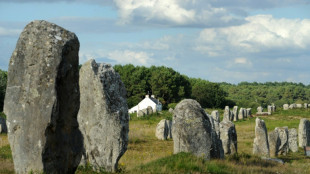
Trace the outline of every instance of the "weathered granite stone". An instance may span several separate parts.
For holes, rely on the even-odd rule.
[[[289,105],[289,109],[293,109],[298,107],[297,106],[294,102],[293,104]]]
[[[6,119],[5,119],[1,117],[0,118],[0,125],[1,129],[0,127],[0,133],[7,133],[7,130]]]
[[[234,106],[233,108],[233,112],[234,118],[233,116],[234,120],[234,121],[238,121],[238,106]]]
[[[85,152],[83,155],[83,165],[86,161],[97,171],[102,170],[110,172],[113,172],[117,170],[118,162],[127,149],[128,140],[129,122],[128,110],[126,98],[126,90],[120,78],[119,74],[115,72],[111,65],[102,63],[98,64],[93,60],[89,60],[80,68],[80,78],[79,82],[81,95],[81,104],[78,116],[78,120],[80,125],[80,129],[83,135]]]
[[[297,130],[294,128],[288,130],[288,135],[289,149],[293,152],[298,152],[298,137]]]
[[[230,121],[222,121],[220,124],[220,138],[222,141],[224,153],[227,154],[225,155],[237,153],[237,133],[235,127],[235,125]]]
[[[246,117],[244,117],[245,113],[245,109],[244,108],[240,108],[238,115],[238,120],[242,120]]]
[[[280,145],[278,150],[278,154],[281,155],[286,155],[288,153],[289,149],[288,134],[288,127],[276,127],[275,130],[275,132],[277,132],[279,136],[281,144]]]
[[[223,122],[224,120],[227,121],[232,121],[232,114],[229,108],[229,106],[225,106],[224,114],[223,118]]]
[[[256,115],[258,116],[271,115],[271,113],[269,112],[257,112]]]
[[[156,139],[162,140],[166,140],[169,132],[168,128],[167,121],[166,119],[162,119],[157,125],[155,135],[158,138]]]
[[[288,110],[289,109],[289,105],[288,104],[284,104],[283,106],[283,110]]]
[[[147,113],[147,115],[150,115],[154,113],[153,110],[154,109],[150,106],[149,105],[146,109]]]
[[[257,112],[263,112],[263,109],[260,105],[257,109]]]
[[[20,174],[34,171],[50,173],[74,173],[80,161],[83,147],[83,142],[81,133],[78,128],[77,116],[80,104],[80,95],[78,82],[79,76],[78,66],[79,62],[78,54],[79,48],[79,41],[75,34],[56,25],[45,21],[33,21],[26,26],[20,36],[15,49],[10,60],[8,72],[8,79],[4,105],[4,112],[7,116],[8,136],[13,157],[15,172]]]
[[[256,118],[255,135],[253,146],[253,154],[260,155],[260,156],[269,157],[269,153],[270,153],[269,149],[269,145],[268,141],[267,132],[266,126],[264,120],[260,120],[259,118]]]
[[[299,143],[299,147],[310,146],[310,121],[304,118],[300,120],[298,135]]]
[[[174,142],[174,153],[185,152],[189,152],[199,157],[203,157],[205,159],[210,159],[210,153],[212,141],[211,134],[212,129],[211,124],[208,117],[205,112],[197,101],[190,99],[183,99],[175,108],[173,117],[172,130],[172,134]]]
[[[215,158],[222,159],[224,158],[224,152],[221,139],[220,138],[219,122],[218,122],[212,118],[214,117],[207,115],[209,118],[211,125],[212,125],[211,136],[212,141],[210,153],[211,158]]]
[[[275,112],[276,111],[276,107],[274,103],[273,102],[271,106],[272,108],[272,112]]]
[[[137,115],[137,117],[142,117],[147,115],[147,110],[145,109],[141,109],[143,110],[138,110]]]
[[[310,108],[310,104],[308,104],[308,108]]]
[[[272,113],[273,111],[272,112],[272,107],[273,106],[269,105],[267,107],[267,112]]]
[[[301,104],[296,104],[296,108],[300,108],[298,109],[303,108],[303,105]]]
[[[307,109],[308,107],[308,103],[304,103],[304,108]]]
[[[281,143],[278,132],[274,131],[270,132],[268,134],[268,140],[270,152],[270,157],[276,157],[278,155],[278,151],[281,144]]]
[[[252,116],[252,109],[251,108],[247,108],[246,110],[247,114],[248,117]]]
[[[174,109],[173,108],[169,108],[169,113],[173,113]]]
[[[220,118],[218,110],[215,110],[211,112],[211,115],[214,120],[218,122],[220,122]]]

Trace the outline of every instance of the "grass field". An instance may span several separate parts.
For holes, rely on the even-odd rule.
[[[238,138],[238,154],[234,155],[228,156],[223,160],[213,160],[207,161],[193,156],[187,153],[173,154],[173,140],[168,140],[164,141],[155,139],[155,129],[158,122],[162,119],[171,119],[172,115],[165,110],[162,114],[155,114],[151,116],[143,118],[137,118],[132,115],[130,123],[129,142],[128,149],[119,162],[120,173],[294,173],[303,174],[310,173],[310,158],[305,156],[302,148],[296,153],[290,153],[284,156],[277,157],[285,161],[285,164],[281,164],[263,160],[259,157],[252,155],[252,151],[254,135],[255,121],[255,117],[241,121],[235,122]],[[269,116],[259,116],[265,121],[268,131],[274,130],[275,127],[287,126],[290,128],[298,128],[300,118],[310,118],[310,110],[298,109],[285,111],[280,110]],[[1,134],[0,159],[0,173],[13,173],[13,165],[7,138],[5,134]],[[92,173],[90,167],[80,167],[76,173],[82,174],[85,173]],[[210,113],[211,109],[207,109],[207,112]],[[221,109],[219,113],[224,113]]]

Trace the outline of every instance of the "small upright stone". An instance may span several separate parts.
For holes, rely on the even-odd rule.
[[[272,105],[272,112],[275,112],[276,111],[276,107],[274,103],[272,103],[271,107]]]
[[[146,109],[147,111],[147,115],[149,115],[153,114],[153,108],[150,106],[149,105]]]
[[[238,106],[234,106],[233,109],[234,121],[238,121]]]
[[[273,111],[272,110],[272,106],[270,105],[269,104],[267,108],[268,112],[268,113],[272,113]]]
[[[155,135],[158,138],[156,139],[162,140],[166,140],[168,136],[169,131],[168,128],[167,121],[166,119],[162,119],[157,125]]]
[[[289,142],[289,149],[293,152],[298,152],[298,142],[297,144],[298,140],[298,136],[297,131],[295,128],[290,129],[288,130],[289,136],[288,140]]]
[[[252,108],[248,108],[246,109],[247,115],[248,117],[252,116]]]
[[[189,152],[199,157],[203,157],[205,159],[210,159],[210,153],[212,141],[211,133],[212,129],[210,121],[208,117],[205,112],[197,101],[190,99],[185,99],[178,103],[174,110],[172,128],[172,134],[174,142],[174,153],[185,152]]]
[[[304,103],[304,108],[307,109],[308,107],[308,103]]]
[[[310,146],[310,121],[304,118],[300,120],[298,135],[299,143],[299,147]]]
[[[274,131],[270,132],[268,134],[268,140],[270,152],[270,157],[276,157],[278,155],[278,151],[281,144],[281,143],[278,132]]]
[[[61,27],[46,21],[39,20],[29,23],[24,29],[20,36],[15,49],[10,60],[8,72],[8,78],[4,106],[4,112],[7,117],[8,135],[14,163],[15,172],[19,174],[29,173],[33,171],[41,173],[74,173],[80,161],[83,147],[83,142],[81,133],[78,128],[77,115],[80,105],[80,96],[78,80],[79,76],[78,64],[79,60],[78,54],[79,48],[79,42],[77,36],[73,33]]]
[[[288,104],[284,104],[283,106],[283,110],[288,110],[289,109],[289,105]]]
[[[253,154],[259,155],[265,157],[269,157],[269,152],[270,154],[269,147],[269,146],[267,134],[267,129],[264,120],[260,120],[259,118],[256,118],[255,135],[253,146]]]
[[[211,112],[211,115],[214,120],[218,122],[220,122],[220,118],[218,110],[215,110]]]
[[[223,121],[231,121],[232,116],[231,112],[229,108],[229,106],[225,106],[224,116],[223,117]]]
[[[238,120],[242,120],[246,117],[244,117],[245,113],[245,109],[244,108],[240,108],[238,115]]]
[[[230,121],[222,121],[220,124],[220,138],[222,141],[224,152],[226,155],[231,154],[237,153],[237,133],[235,127],[235,125]]]
[[[280,140],[280,142],[281,142],[278,150],[278,154],[281,155],[286,155],[288,153],[289,149],[288,134],[288,127],[277,127],[276,129],[275,127],[275,132],[277,132],[279,136]]]
[[[257,109],[257,112],[263,112],[263,109],[260,105]]]
[[[110,172],[117,172],[118,162],[127,149],[129,126],[129,118],[126,97],[126,89],[120,78],[119,74],[114,70],[110,64],[96,63],[95,60],[90,60],[83,64],[80,70],[80,80],[79,80],[81,95],[81,106],[79,111],[78,118],[80,129],[83,132],[85,153],[83,155],[83,159],[82,164],[88,163],[97,171],[102,170]]]

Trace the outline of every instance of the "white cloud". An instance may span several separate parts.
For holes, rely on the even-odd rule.
[[[246,18],[247,23],[239,26],[235,26],[224,28],[210,28],[203,30],[200,34],[198,41],[198,45],[196,46],[196,50],[207,53],[211,50],[215,51],[219,54],[227,53],[227,52],[238,49],[242,52],[254,53],[257,52],[264,52],[272,50],[283,50],[284,52],[288,52],[291,50],[307,50],[310,46],[310,19],[299,20],[301,19],[278,19],[274,18],[270,15],[258,15],[256,16],[251,16]]]
[[[119,51],[120,50],[116,50],[109,53],[108,53],[107,57],[111,59],[116,61],[117,63],[124,64],[129,64],[129,63],[137,65],[151,65],[152,61],[153,61],[151,57],[154,54],[150,54],[146,52],[137,52],[129,50]]]
[[[239,58],[235,58],[234,61],[235,64],[252,65],[252,62],[246,58],[242,57]]]

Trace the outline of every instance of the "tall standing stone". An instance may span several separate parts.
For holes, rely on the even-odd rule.
[[[211,133],[212,130],[210,121],[208,117],[205,112],[197,101],[190,99],[183,99],[175,108],[173,118],[172,129],[172,133],[174,144],[174,153],[185,152],[189,152],[199,157],[203,157],[205,159],[210,159],[210,153],[212,140]]]
[[[267,134],[267,129],[264,120],[260,120],[259,118],[256,118],[255,135],[253,146],[253,154],[259,155],[265,157],[269,157],[269,152],[270,154],[269,147],[269,146]]]
[[[78,116],[78,119],[84,139],[84,144],[85,152],[83,155],[83,159],[91,164],[95,170],[116,171],[118,166],[118,161],[127,149],[128,139],[129,123],[128,109],[126,99],[126,90],[120,78],[119,74],[115,72],[111,65],[102,63],[98,64],[93,60],[89,60],[80,68],[80,80],[79,80],[81,96],[81,105]]]
[[[304,108],[307,109],[308,107],[308,103],[304,103]]]
[[[262,111],[263,113],[263,109],[260,105],[257,109],[257,112],[261,113]]]
[[[216,121],[218,120],[214,120],[212,116],[208,115],[207,115],[209,118],[211,125],[212,125],[211,136],[212,141],[210,153],[211,158],[215,158],[222,159],[224,158],[224,152],[221,139],[220,138],[219,122]]]
[[[288,104],[284,104],[283,106],[283,110],[288,110],[289,109],[289,105]]]
[[[80,96],[78,80],[79,76],[78,66],[79,62],[78,54],[79,48],[79,41],[75,34],[56,25],[45,21],[33,21],[26,26],[20,36],[15,49],[10,60],[8,72],[8,79],[4,105],[4,112],[7,116],[8,136],[12,152],[14,164],[15,173],[28,173],[32,171],[42,171],[48,173],[74,173],[80,161],[83,147],[82,136],[78,128],[77,116],[80,104]]]
[[[244,108],[240,108],[238,115],[238,120],[242,120],[246,117],[244,117],[245,113],[245,109]]]
[[[281,144],[281,143],[278,132],[274,131],[270,132],[268,134],[268,140],[270,152],[270,157],[276,157],[278,155],[278,151]]]
[[[232,116],[231,112],[229,108],[229,106],[225,106],[224,114],[223,118],[223,122],[224,120],[227,121],[231,121]]]
[[[293,152],[297,152],[298,150],[298,142],[297,144],[298,140],[298,136],[297,131],[295,128],[290,129],[288,130],[289,136],[288,140],[289,142],[289,149]]]
[[[279,136],[280,140],[280,142],[281,142],[278,150],[278,154],[281,155],[285,155],[287,154],[289,150],[288,133],[288,127],[276,127],[275,130],[275,132],[277,132]]]
[[[268,113],[272,113],[273,112],[272,107],[271,105],[268,105],[267,108]]]
[[[238,106],[234,106],[233,109],[234,121],[238,121]]]
[[[246,109],[247,115],[249,118],[252,114],[252,108],[248,108]]]
[[[299,143],[299,147],[310,146],[310,121],[304,118],[300,120],[298,135]]]
[[[222,121],[220,124],[220,138],[222,141],[224,153],[228,155],[228,154],[232,154],[237,153],[237,133],[235,127],[235,125],[230,121]]]
[[[168,131],[168,126],[166,120],[167,119],[162,119],[157,125],[155,135],[157,139],[162,140],[166,140],[168,136],[169,130]]]

